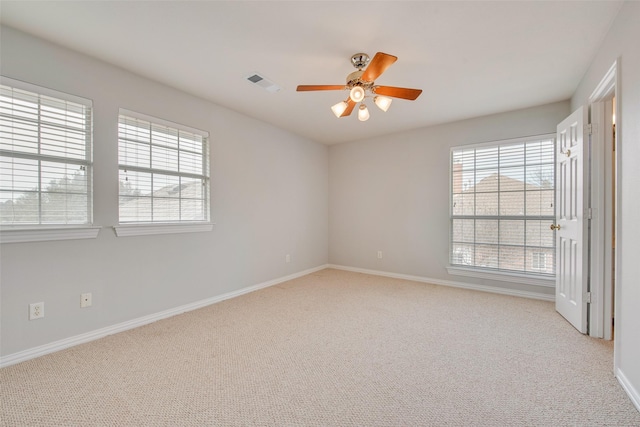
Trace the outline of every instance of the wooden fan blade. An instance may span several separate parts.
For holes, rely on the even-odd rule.
[[[344,117],[349,116],[352,112],[356,104],[356,102],[352,101],[350,98],[345,101],[349,104],[345,110],[341,115],[340,117]]]
[[[297,91],[311,91],[332,90],[343,90],[346,88],[345,85],[301,85],[297,86]]]
[[[375,94],[392,97],[405,99],[410,100],[415,100],[422,92],[422,90],[418,89],[402,88],[398,87],[384,86],[375,86]]]
[[[396,61],[398,57],[381,52],[377,52],[374,57],[370,62],[366,69],[362,75],[360,80],[371,82],[381,75],[386,69]]]

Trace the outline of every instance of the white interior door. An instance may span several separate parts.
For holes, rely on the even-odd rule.
[[[585,111],[582,106],[557,126],[556,175],[556,223],[552,226],[556,231],[556,310],[582,333],[587,333],[587,311],[586,290],[587,275],[586,246],[587,242],[586,223],[584,216],[585,192],[585,172],[584,163],[586,154],[584,137]]]

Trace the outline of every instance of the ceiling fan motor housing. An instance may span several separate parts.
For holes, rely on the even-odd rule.
[[[361,77],[364,72],[365,71],[359,70],[349,74],[346,79],[347,86],[348,85],[355,85],[355,83],[359,82]]]
[[[346,85],[348,89],[350,89],[356,86],[360,86],[367,90],[371,90],[374,82],[367,82],[360,79],[364,72],[365,71],[359,70],[349,74],[346,79]]]

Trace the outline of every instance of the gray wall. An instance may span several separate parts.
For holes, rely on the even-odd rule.
[[[117,111],[120,106],[212,132],[212,177],[213,219],[217,224],[212,233],[119,238],[107,227],[93,240],[1,245],[1,355],[8,354],[273,279],[327,263],[447,280],[473,281],[447,275],[449,163],[449,146],[553,132],[557,123],[585,101],[615,59],[621,57],[619,136],[621,144],[619,271],[616,347],[617,366],[637,398],[640,384],[640,336],[636,330],[640,322],[640,286],[636,286],[640,271],[640,225],[636,220],[640,207],[637,190],[640,186],[640,120],[640,52],[636,46],[640,37],[640,3],[626,2],[571,101],[522,110],[331,147],[330,149],[212,104],[9,29],[2,28],[1,68],[3,75],[93,99],[95,108],[95,223],[108,227],[117,221]],[[28,302],[46,302],[46,319],[30,322],[26,319]],[[78,307],[80,292],[94,292],[94,306],[83,311]],[[284,264],[285,253],[292,253],[292,264]],[[382,261],[375,258],[378,250],[385,252]],[[476,279],[479,284],[505,286]]]
[[[575,93],[572,99],[572,110],[588,102],[589,97],[616,59],[620,59],[618,95],[621,106],[617,113],[618,155],[620,159],[619,182],[619,205],[618,222],[619,228],[617,245],[618,263],[618,285],[615,327],[615,351],[618,371],[634,389],[636,405],[640,406],[640,334],[638,330],[640,323],[640,288],[638,281],[640,274],[640,222],[638,221],[640,209],[640,200],[638,196],[640,185],[640,174],[637,169],[640,163],[640,49],[637,44],[640,39],[640,2],[626,2],[620,11],[601,47]]]
[[[569,102],[565,101],[543,106],[466,120],[373,139],[331,146],[329,152],[329,202],[330,206],[329,227],[329,262],[333,264],[434,279],[553,294],[552,288],[449,275],[447,271],[449,240],[449,170],[450,148],[454,146],[549,133],[555,133],[557,124],[570,113]],[[383,251],[383,259],[377,259],[377,250]]]
[[[302,138],[213,104],[16,31],[2,27],[1,73],[5,76],[91,99],[94,103],[94,136],[95,224],[103,227],[97,239],[34,243],[2,244],[0,251],[1,314],[1,354],[6,355],[232,291],[326,264],[328,248],[328,150],[325,146]],[[209,131],[211,135],[212,219],[216,224],[212,232],[118,238],[110,227],[116,224],[118,215],[117,116],[120,107]],[[45,301],[45,319],[28,321],[28,303]],[[93,307],[86,309],[78,308],[81,292],[93,292]],[[291,254],[291,263],[285,263],[285,254]]]

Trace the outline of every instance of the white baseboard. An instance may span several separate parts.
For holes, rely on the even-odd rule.
[[[227,293],[173,308],[160,312],[127,321],[43,345],[5,356],[0,359],[0,368],[15,364],[91,341],[151,323],[180,314],[194,310],[245,294],[284,282],[325,269],[328,265],[322,265],[317,267],[306,270]]]
[[[151,323],[210,305],[261,289],[272,286],[328,268],[414,281],[424,283],[468,289],[549,301],[555,300],[553,295],[458,282],[373,270],[330,264],[320,266],[220,295],[131,320],[50,343],[5,356],[0,359],[0,368],[15,364],[58,351]],[[617,368],[616,377],[636,408],[640,411],[640,394],[629,381],[621,370]]]
[[[640,393],[639,393],[620,369],[616,369],[616,377],[623,388],[638,411],[640,411]]]
[[[374,275],[401,279],[438,285],[454,287],[487,292],[528,298],[549,301],[555,301],[555,296],[542,293],[504,288],[460,282],[423,277],[373,270],[338,265],[330,264],[326,267],[336,269]]]

